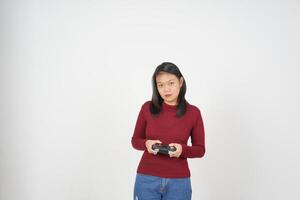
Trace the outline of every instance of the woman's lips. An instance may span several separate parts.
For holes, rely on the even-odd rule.
[[[170,94],[166,94],[165,97],[170,97],[172,95]]]

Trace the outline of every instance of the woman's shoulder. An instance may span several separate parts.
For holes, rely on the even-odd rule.
[[[149,100],[145,101],[141,106],[141,110],[149,109],[149,108],[151,101]]]
[[[196,115],[197,115],[201,114],[200,108],[197,106],[188,102],[187,103],[187,110]]]
[[[145,101],[142,105],[142,107],[149,106],[151,102],[152,101],[149,100]]]

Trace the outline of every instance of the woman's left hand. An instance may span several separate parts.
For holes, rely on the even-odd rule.
[[[172,152],[173,151],[169,151],[169,156],[172,157],[176,157],[177,158],[181,155],[182,151],[182,145],[177,143],[170,143],[169,146],[175,146],[176,147],[176,151]]]

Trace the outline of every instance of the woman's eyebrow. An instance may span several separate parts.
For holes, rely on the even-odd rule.
[[[167,81],[165,82],[168,82],[176,79],[171,79]],[[157,83],[161,83],[163,82],[157,81]]]

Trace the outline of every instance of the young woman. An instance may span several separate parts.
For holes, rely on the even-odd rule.
[[[186,88],[186,83],[180,71],[176,65],[168,62],[164,62],[157,67],[152,78],[152,85],[153,89],[152,100],[144,103],[141,108],[137,119],[133,135],[131,141],[133,148],[144,151],[137,170],[134,188],[134,200],[190,200],[192,195],[192,189],[190,177],[190,173],[187,158],[200,158],[204,156],[205,152],[205,139],[203,122],[200,111],[196,106],[189,104],[185,98]],[[157,144],[174,146],[177,151],[169,151],[168,154],[160,154],[156,149],[152,150],[152,145]],[[186,145],[190,136],[192,146]]]

